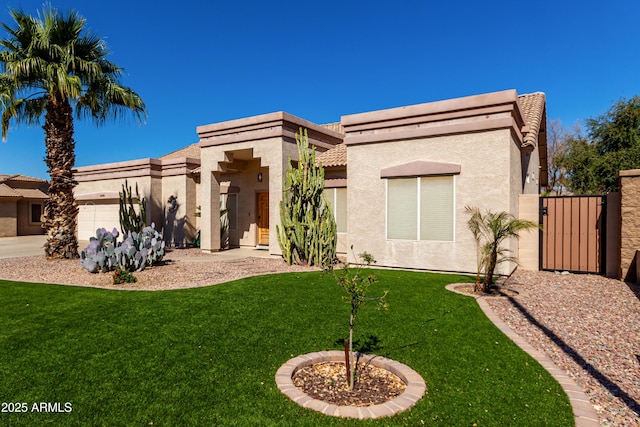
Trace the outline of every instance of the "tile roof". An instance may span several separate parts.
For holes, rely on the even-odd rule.
[[[320,125],[323,127],[330,130],[338,132],[344,134],[344,129],[343,125],[339,122],[335,123],[332,123]]]
[[[193,144],[178,150],[174,151],[163,156],[158,159],[163,160],[181,158],[186,158],[184,157],[191,158],[200,159],[201,157],[200,151],[200,147],[198,143]]]
[[[0,198],[10,198],[19,199],[23,198],[28,199],[47,199],[48,197],[46,193],[40,189],[34,188],[13,188],[4,183],[0,183]]]
[[[3,183],[0,183],[0,198],[22,198],[22,196],[13,189],[7,185]]]
[[[545,113],[545,93],[540,92],[529,94],[525,94],[518,96],[518,102],[519,102],[525,123],[529,128],[529,132],[525,133],[523,145],[526,146],[532,146],[534,147],[538,145],[538,137],[540,129],[544,127]]]
[[[8,181],[12,181],[33,182],[43,182],[41,183],[47,182],[46,180],[39,178],[32,177],[24,175],[16,174],[11,175],[7,174],[0,174],[0,183]]]
[[[317,154],[316,159],[316,163],[322,164],[323,167],[340,166],[347,166],[347,151],[345,143],[341,143],[330,149],[324,152]]]
[[[14,191],[20,194],[23,198],[34,199],[46,199],[49,197],[46,193],[39,189],[15,188]]]

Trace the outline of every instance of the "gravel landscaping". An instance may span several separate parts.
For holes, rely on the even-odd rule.
[[[545,353],[583,388],[597,411],[602,426],[640,426],[640,286],[592,275],[558,274],[551,272],[517,271],[503,285],[518,291],[518,295],[508,298],[489,298],[488,302],[498,316],[536,349]]]
[[[112,289],[141,290],[162,290],[208,286],[242,278],[261,274],[300,271],[310,271],[310,267],[289,266],[279,257],[253,257],[238,259],[229,259],[213,254],[204,253],[198,249],[174,249],[165,256],[163,265],[149,267],[140,272],[135,272],[134,276],[138,279],[136,283],[113,285],[110,273],[99,273],[91,274],[80,265],[78,260],[48,260],[43,256],[0,259],[0,279],[33,282],[98,287]]]
[[[640,286],[592,275],[561,274],[518,270],[503,285],[517,291],[515,296],[488,298],[489,304],[498,316],[530,344],[547,355],[583,388],[597,411],[602,426],[640,426]],[[139,281],[133,284],[111,285],[111,274],[90,274],[79,265],[78,261],[48,261],[42,256],[20,258],[0,259],[0,279],[88,286],[114,289],[159,290],[206,286],[259,274],[311,270],[305,267],[288,266],[279,258],[262,258],[224,259],[214,254],[205,254],[196,249],[173,251],[167,255],[165,264],[135,274]]]

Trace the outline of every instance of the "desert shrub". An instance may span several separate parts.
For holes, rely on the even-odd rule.
[[[112,275],[112,282],[114,285],[126,283],[133,283],[137,282],[137,278],[130,272],[126,270],[116,267],[116,269]]]

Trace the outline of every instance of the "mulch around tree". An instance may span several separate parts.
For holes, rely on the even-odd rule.
[[[293,383],[306,394],[315,399],[340,406],[368,406],[384,403],[402,394],[406,388],[406,384],[394,374],[386,370],[370,365],[362,365],[358,367],[355,384],[353,390],[349,390],[346,375],[345,363],[326,362],[313,365],[299,369],[293,376]]]

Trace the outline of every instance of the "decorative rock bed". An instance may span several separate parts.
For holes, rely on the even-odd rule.
[[[398,396],[381,404],[366,406],[340,406],[315,399],[306,394],[293,384],[293,377],[298,369],[316,364],[328,362],[344,362],[344,352],[336,350],[316,352],[298,356],[287,361],[276,373],[275,380],[278,387],[284,394],[300,406],[320,412],[326,415],[349,418],[367,419],[391,416],[407,410],[413,406],[422,398],[426,391],[426,385],[422,377],[408,366],[393,360],[379,356],[371,355],[363,355],[358,363],[367,363],[371,365],[388,371],[400,378],[406,385],[404,392]]]

